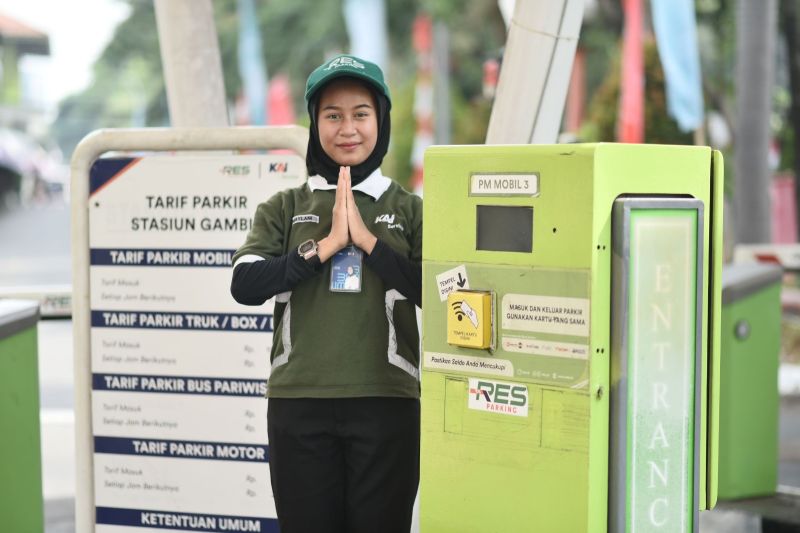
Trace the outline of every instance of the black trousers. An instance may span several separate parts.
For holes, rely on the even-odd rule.
[[[281,533],[409,533],[413,505],[419,482],[420,407],[417,399],[373,397],[368,398],[316,399],[269,399],[268,412],[269,463],[273,490]]]

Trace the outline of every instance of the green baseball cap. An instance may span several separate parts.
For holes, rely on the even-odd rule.
[[[341,77],[351,77],[363,80],[372,85],[377,91],[385,96],[391,108],[391,100],[389,89],[384,80],[383,72],[376,64],[351,55],[339,55],[327,61],[315,69],[308,78],[306,86],[305,99],[307,104],[315,92],[332,80]]]

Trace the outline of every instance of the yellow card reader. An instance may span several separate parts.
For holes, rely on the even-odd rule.
[[[447,342],[452,345],[480,349],[487,349],[492,347],[493,317],[492,318],[493,299],[491,291],[471,290],[458,290],[448,294],[447,305]]]

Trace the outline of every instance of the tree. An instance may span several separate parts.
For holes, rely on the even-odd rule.
[[[152,2],[132,1],[130,16],[118,26],[113,37],[94,65],[91,84],[86,89],[63,100],[59,107],[58,116],[52,128],[52,134],[66,155],[70,155],[81,138],[94,129],[151,125],[158,126],[167,124],[168,112],[162,72],[154,10]]]
[[[391,56],[388,78],[393,92],[393,124],[392,143],[383,170],[404,184],[410,173],[411,142],[415,126],[412,113],[415,58],[410,41],[412,23],[419,10],[426,10],[449,25],[451,34],[451,78],[454,142],[481,143],[485,133],[490,103],[481,98],[483,59],[498,54],[505,40],[505,30],[496,2],[472,2],[462,5],[441,0],[386,0]],[[115,31],[113,38],[94,66],[93,81],[87,89],[63,100],[52,133],[68,156],[83,136],[97,128],[168,125],[168,111],[163,79],[153,4],[148,0],[127,0],[131,7],[131,14]],[[340,1],[322,2],[311,0],[272,0],[258,4],[258,17],[269,74],[284,74],[289,77],[299,123],[307,125],[304,97],[305,81],[308,74],[330,54],[347,51],[348,41]],[[215,0],[214,5],[227,99],[232,106],[241,89],[237,61],[237,0]]]
[[[664,75],[654,40],[650,39],[645,43],[644,52],[645,84],[645,142],[650,143],[679,144],[692,144],[692,134],[681,132],[677,124],[667,113]],[[618,54],[605,80],[598,90],[591,104],[588,123],[584,125],[581,134],[582,140],[611,142],[616,141],[616,130],[620,93],[620,58]]]
[[[786,46],[787,66],[789,81],[789,108],[788,112],[789,122],[788,127],[784,128],[784,134],[781,138],[782,165],[793,170],[795,178],[795,200],[796,206],[800,206],[800,186],[796,183],[800,173],[800,126],[800,44],[798,36],[797,0],[782,0],[780,6],[780,22],[782,33]],[[800,230],[800,209],[797,209],[797,220],[798,230]]]

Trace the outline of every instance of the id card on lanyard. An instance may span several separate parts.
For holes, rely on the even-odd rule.
[[[331,268],[330,291],[335,292],[360,292],[362,284],[363,251],[353,245],[349,245],[338,252],[332,258]]]

